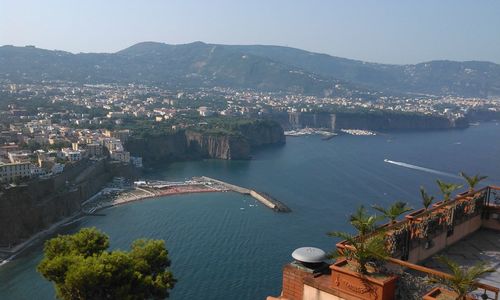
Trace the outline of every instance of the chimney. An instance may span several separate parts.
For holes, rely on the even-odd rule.
[[[324,273],[329,271],[329,265],[324,262],[326,255],[324,251],[318,248],[310,247],[303,247],[295,250],[292,254],[294,261],[286,265],[283,270],[283,289],[281,298],[292,300],[303,300],[304,282],[304,278],[309,277],[316,277]]]

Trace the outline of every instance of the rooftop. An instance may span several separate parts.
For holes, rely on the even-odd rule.
[[[466,237],[449,247],[440,252],[439,255],[445,255],[462,266],[470,267],[480,262],[485,262],[496,271],[492,273],[488,273],[484,276],[481,277],[481,282],[493,286],[500,287],[500,235],[498,231],[483,228]],[[433,257],[421,263],[421,265],[433,269],[444,272],[448,272],[448,270]]]

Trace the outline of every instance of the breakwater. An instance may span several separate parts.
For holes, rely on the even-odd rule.
[[[251,196],[252,197],[267,207],[272,209],[277,212],[291,212],[290,208],[289,208],[281,202],[267,194],[250,189],[234,185],[223,181],[208,177],[203,176],[198,178],[193,178],[194,180],[198,179],[202,181],[214,183],[225,187],[229,190],[242,194]]]

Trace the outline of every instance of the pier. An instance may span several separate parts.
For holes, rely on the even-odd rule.
[[[231,191],[252,197],[267,207],[277,212],[290,212],[291,210],[281,202],[269,195],[265,193],[235,185],[219,180],[204,176],[199,177],[194,177],[190,180],[173,182],[171,181],[162,181],[156,180],[147,182],[145,181],[136,181],[133,186],[119,187],[109,187],[104,189],[82,204],[81,211],[82,215],[87,215],[98,216],[97,212],[103,209],[136,201],[140,201],[145,199],[166,196],[194,193],[221,192]]]
[[[241,194],[248,195],[260,202],[267,207],[277,212],[292,212],[286,205],[267,194],[250,189],[234,185],[223,181],[208,177],[203,176],[199,177],[193,178],[193,180],[198,180],[202,182],[206,182],[214,184],[225,187],[228,190],[236,192]]]

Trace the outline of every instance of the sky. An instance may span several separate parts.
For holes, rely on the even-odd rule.
[[[34,45],[39,48],[63,50],[73,52],[115,52],[139,42],[154,41],[175,44],[189,43],[195,41],[225,44],[259,44],[288,46],[343,57],[373,62],[399,64],[415,63],[438,59],[462,60],[482,60],[500,63],[500,1],[494,0],[364,0],[196,0],[29,0],[0,0],[0,45]]]

